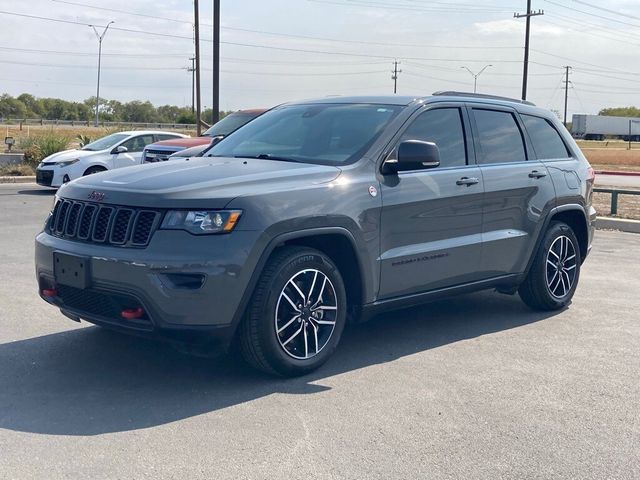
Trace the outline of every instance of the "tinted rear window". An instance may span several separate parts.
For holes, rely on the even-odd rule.
[[[474,109],[474,115],[478,131],[478,135],[482,153],[480,159],[482,164],[494,163],[517,162],[526,161],[526,155],[522,135],[513,114],[509,112],[492,110]]]
[[[520,115],[531,140],[538,159],[547,159],[566,158],[570,156],[566,146],[555,128],[545,119],[538,117],[527,115]]]

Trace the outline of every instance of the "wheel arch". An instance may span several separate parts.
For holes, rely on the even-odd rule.
[[[577,208],[569,208],[559,210],[552,215],[549,221],[550,224],[553,221],[560,221],[568,225],[572,229],[578,240],[580,251],[581,262],[583,262],[587,255],[588,251],[588,221],[582,207]]]
[[[82,175],[83,176],[87,175],[87,172],[91,169],[96,168],[100,168],[102,172],[103,171],[107,171],[108,167],[102,163],[95,162],[85,167],[84,168]]]
[[[519,282],[523,281],[526,277],[531,267],[538,252],[544,236],[552,221],[562,221],[571,227],[575,234],[578,240],[581,256],[581,262],[583,262],[588,252],[588,220],[583,207],[578,204],[567,204],[552,208],[547,216],[543,227],[539,232],[535,247],[532,252],[525,271],[520,277]]]
[[[344,281],[347,292],[347,301],[350,307],[351,318],[357,318],[360,313],[362,304],[364,303],[367,290],[372,287],[368,284],[364,269],[364,265],[356,247],[356,241],[354,235],[345,227],[319,227],[284,233],[278,235],[269,241],[262,253],[249,283],[246,288],[232,322],[232,337],[235,337],[239,326],[248,306],[259,279],[268,261],[277,250],[289,246],[307,246],[318,250],[329,256],[339,269]]]

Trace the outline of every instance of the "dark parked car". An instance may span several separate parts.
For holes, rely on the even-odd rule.
[[[556,310],[571,302],[593,236],[595,212],[591,204],[594,172],[572,138],[553,114],[530,103],[496,97],[445,92],[422,98],[401,96],[333,98],[282,105],[270,111],[212,147],[204,157],[129,168],[82,178],[62,187],[42,233],[37,236],[35,258],[40,295],[72,319],[209,348],[237,345],[249,363],[269,373],[300,375],[319,367],[335,351],[348,318],[353,322],[376,313],[463,292],[493,288],[505,294],[519,293],[524,302],[535,309]]]
[[[152,163],[168,160],[170,156],[177,152],[187,149],[202,146],[208,147],[212,143],[220,140],[266,111],[265,109],[253,109],[249,110],[242,110],[229,114],[205,131],[201,136],[161,141],[148,145],[144,150],[141,163]]]
[[[209,144],[206,145],[200,145],[188,148],[174,153],[170,155],[168,159],[173,160],[183,158],[188,158],[198,156],[202,156],[204,152],[212,146]]]

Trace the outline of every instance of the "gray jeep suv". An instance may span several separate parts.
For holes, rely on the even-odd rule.
[[[223,349],[236,345],[249,363],[265,371],[282,375],[300,375],[319,367],[336,349],[347,320],[365,319],[382,310],[404,307],[444,296],[490,288],[509,294],[519,293],[525,303],[536,309],[551,310],[567,306],[577,287],[581,266],[590,249],[596,215],[591,203],[594,172],[566,130],[550,112],[517,100],[453,92],[440,92],[428,97],[399,96],[330,98],[281,105],[262,115],[213,147],[204,157],[128,168],[81,178],[62,187],[42,233],[37,236],[35,259],[40,296],[71,318],[133,333],[168,339],[184,346]]]

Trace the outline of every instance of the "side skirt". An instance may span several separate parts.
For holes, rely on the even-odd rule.
[[[523,281],[523,274],[510,274],[455,286],[388,299],[381,300],[363,305],[360,322],[364,322],[379,314],[392,310],[402,309],[461,294],[494,288],[501,290],[511,290]]]

